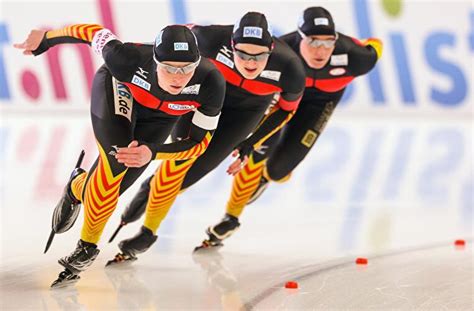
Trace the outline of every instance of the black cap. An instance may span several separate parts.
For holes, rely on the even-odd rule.
[[[327,10],[322,7],[310,7],[305,10],[300,18],[298,25],[299,30],[307,36],[318,35],[331,35],[336,36],[335,24],[331,15]]]
[[[196,62],[199,58],[200,55],[196,37],[188,27],[181,25],[171,25],[162,29],[156,38],[154,44],[154,60],[161,62],[165,61],[188,62]]]
[[[253,44],[267,47],[271,49],[273,44],[272,33],[271,27],[270,27],[264,14],[256,12],[248,12],[238,21],[234,26],[232,38],[234,44],[242,43]]]

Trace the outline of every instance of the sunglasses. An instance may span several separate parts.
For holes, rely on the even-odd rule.
[[[261,53],[257,54],[250,54],[238,49],[234,48],[234,53],[241,59],[245,61],[256,60],[254,61],[259,62],[264,61],[268,59],[271,53],[271,51]]]
[[[158,61],[154,55],[154,60],[157,65],[157,67],[166,70],[168,73],[173,74],[188,74],[192,72],[198,67],[201,59],[201,57],[195,62],[190,64],[183,67],[178,67],[165,64]]]
[[[338,34],[336,32],[336,35],[334,39],[327,39],[323,40],[312,38],[308,36],[305,35],[302,31],[298,29],[298,32],[302,38],[306,41],[306,43],[312,47],[318,47],[322,46],[326,48],[330,48],[334,47],[338,38]]]

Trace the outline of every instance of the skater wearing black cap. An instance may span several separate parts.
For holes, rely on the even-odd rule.
[[[209,239],[204,241],[204,245],[216,246],[221,244],[222,240],[229,237],[238,227],[239,222],[238,218],[246,205],[256,200],[267,187],[270,181],[283,182],[288,180],[292,172],[305,157],[312,148],[319,137],[340,100],[347,86],[357,77],[368,73],[375,65],[382,53],[382,41],[372,38],[362,41],[337,32],[331,13],[322,7],[310,7],[304,11],[298,22],[298,30],[281,37],[299,56],[305,68],[306,86],[302,100],[294,117],[277,133],[263,143],[264,148],[251,154],[255,162],[249,162],[234,178],[231,194],[226,207],[226,213],[223,220],[207,229]]]
[[[39,55],[55,45],[65,43],[85,43],[91,45],[94,51],[103,57],[105,64],[97,71],[92,85],[91,106],[92,124],[100,155],[88,172],[79,168],[81,160],[74,171],[54,212],[51,240],[55,233],[64,232],[72,226],[78,214],[80,203],[84,204],[85,216],[81,237],[75,251],[58,261],[65,269],[51,286],[61,286],[77,281],[80,273],[92,264],[99,252],[97,244],[107,221],[115,209],[119,197],[141,174],[152,159],[169,159],[184,160],[197,158],[205,151],[217,125],[225,93],[225,79],[209,60],[201,57],[194,34],[187,27],[175,25],[166,27],[158,34],[153,44],[122,43],[108,30],[99,25],[79,24],[56,30],[46,31],[32,30],[26,42],[14,45],[28,55]],[[168,144],[163,144],[179,117],[192,112],[188,135],[185,139]]]

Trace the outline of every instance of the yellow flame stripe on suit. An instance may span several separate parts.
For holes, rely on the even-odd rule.
[[[185,162],[177,163],[173,160],[167,160],[163,161],[151,181],[150,184],[151,189],[147,204],[144,225],[155,234],[160,224],[167,214],[179,193],[181,189],[182,184],[187,172],[195,161],[195,159],[190,160]]]
[[[98,164],[87,181],[84,198],[84,207],[85,219],[81,235],[81,239],[87,242],[93,243],[97,243],[108,219],[112,214],[116,207],[118,201],[121,182],[126,173],[127,169],[116,176],[114,176],[106,155],[102,147],[98,144],[100,154]]]
[[[46,33],[46,38],[48,39],[64,37],[71,37],[85,41],[91,42],[96,32],[103,29],[103,27],[99,25],[95,24],[76,24],[72,25],[59,29],[55,30],[51,30]]]
[[[212,138],[212,134],[209,132],[207,132],[203,140],[191,148],[187,150],[181,152],[171,153],[157,153],[155,159],[160,160],[184,160],[193,159],[198,157],[204,153],[208,146]]]
[[[248,162],[240,172],[234,177],[231,194],[230,198],[227,204],[226,211],[227,213],[236,217],[239,217],[251,196],[258,187],[263,172],[265,161],[261,161],[255,164],[252,154]]]
[[[71,183],[71,189],[72,193],[77,200],[81,201],[83,200],[82,195],[86,179],[87,179],[87,173],[85,172],[74,178],[74,179]]]
[[[383,44],[381,40],[374,38],[368,38],[370,39],[361,40],[362,44],[372,46],[375,50],[377,54],[377,58],[380,59],[382,55],[383,49]]]

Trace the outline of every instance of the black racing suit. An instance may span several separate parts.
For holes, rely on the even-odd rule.
[[[220,119],[212,140],[205,153],[193,162],[184,176],[180,189],[185,189],[197,182],[216,167],[237,147],[242,153],[251,152],[252,148],[258,146],[290,120],[297,108],[304,90],[304,68],[298,56],[280,39],[274,37],[274,47],[264,70],[256,79],[250,80],[243,77],[235,66],[231,39],[233,26],[212,25],[210,26],[192,26],[192,31],[196,35],[201,55],[213,62],[226,79],[226,93]],[[143,182],[142,187],[122,215],[122,222],[127,223],[137,220],[145,211],[145,207],[149,193],[151,177]],[[191,117],[187,115],[181,118],[173,132],[174,141],[178,141],[187,135]],[[272,112],[265,117],[265,113],[277,92],[281,95]]]
[[[233,26],[211,25],[213,26],[195,26],[191,29],[197,37],[201,54],[211,60],[221,72],[225,78],[227,83],[225,98],[220,119],[212,140],[207,150],[201,157],[197,159],[187,173],[181,189],[187,188],[195,183],[219,165],[243,140],[246,147],[258,146],[286,123],[291,117],[298,106],[304,87],[304,77],[303,68],[296,54],[284,43],[279,38],[274,38],[274,47],[264,70],[256,79],[252,80],[245,79],[234,66],[231,38]],[[188,130],[190,117],[186,116],[179,121],[173,136],[180,137]],[[263,117],[270,104],[275,93],[281,93],[280,98],[271,114],[261,123]],[[246,140],[251,133],[253,134]]]
[[[171,95],[160,88],[157,81],[156,64],[153,59],[153,45],[146,45],[120,42],[110,31],[98,25],[80,24],[71,26],[58,30],[48,31],[40,45],[32,54],[39,55],[55,45],[63,43],[87,43],[104,59],[104,65],[100,67],[95,76],[92,87],[91,104],[91,116],[94,133],[99,149],[99,156],[88,173],[79,199],[85,206],[85,220],[81,240],[92,243],[97,243],[105,224],[115,208],[119,196],[137,179],[147,166],[136,168],[128,168],[115,159],[117,148],[127,146],[133,139],[148,146],[156,159],[174,159],[183,160],[196,157],[204,152],[211,138],[215,126],[210,126],[212,119],[216,123],[221,110],[225,91],[225,80],[213,64],[203,58],[187,86],[179,95]],[[192,120],[188,137],[178,142],[163,144],[180,116],[194,111],[194,116]]]
[[[281,180],[288,176],[305,157],[311,149],[323,130],[335,108],[343,95],[347,85],[353,81],[355,77],[368,73],[375,65],[378,59],[382,43],[376,39],[369,39],[364,42],[339,33],[335,48],[329,61],[322,69],[314,69],[309,67],[300,54],[300,47],[301,37],[296,31],[281,37],[300,57],[305,68],[306,80],[306,88],[298,109],[294,117],[283,128],[264,143],[264,147],[258,152],[254,152],[254,157],[257,162],[267,159],[265,177],[276,181]]]

